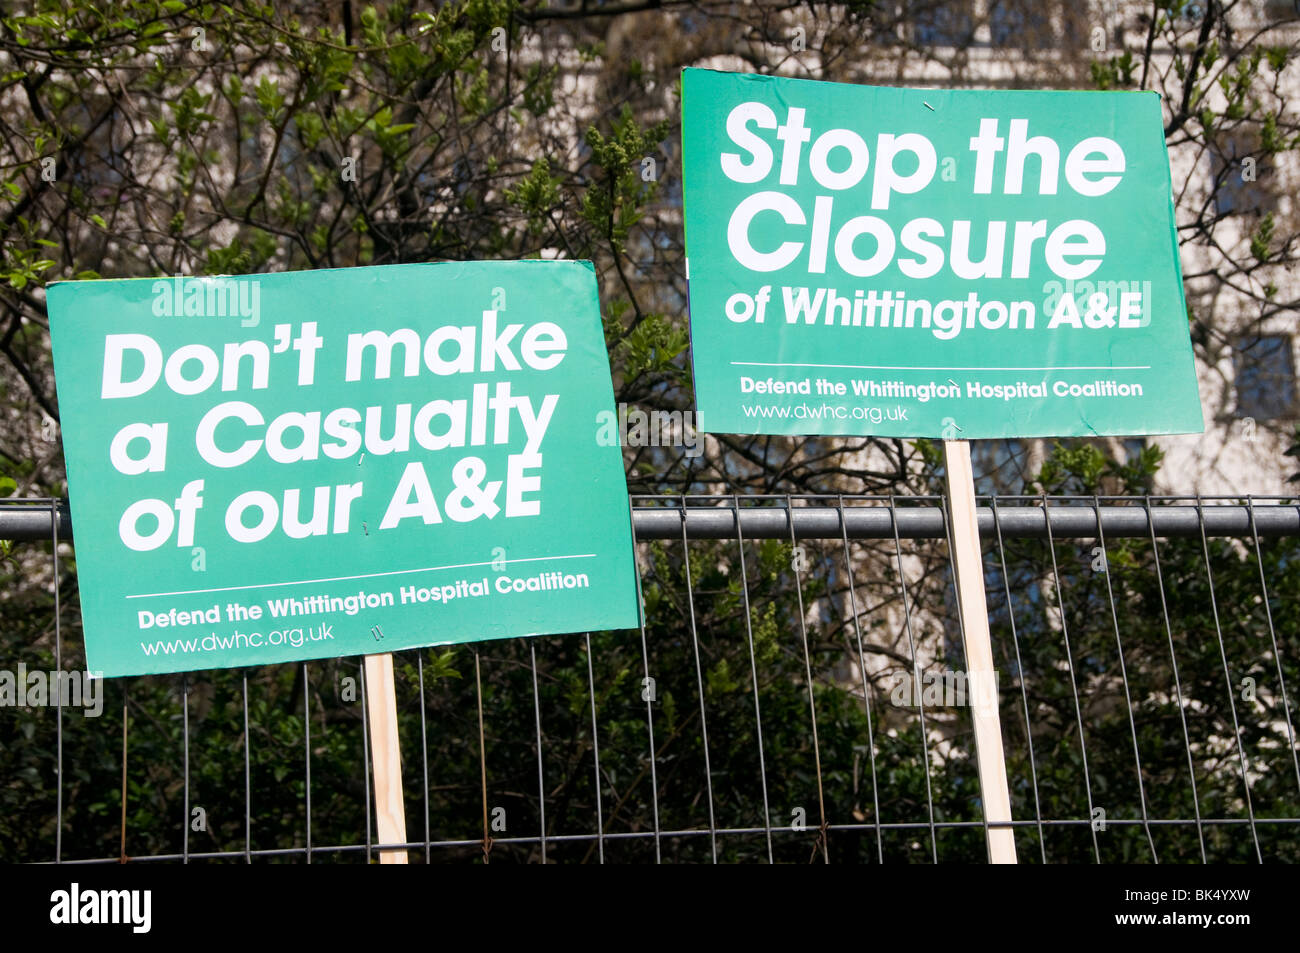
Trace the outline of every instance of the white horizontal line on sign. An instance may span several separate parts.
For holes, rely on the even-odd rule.
[[[1125,370],[1149,370],[1151,365],[1120,366],[1116,365],[1080,366],[1059,365],[1055,366],[1009,366],[1005,367],[983,366],[897,366],[875,365],[762,362],[732,361],[732,366],[789,367],[841,368],[883,370],[970,371],[1033,371],[1108,370],[1112,371]]]
[[[479,562],[345,576],[248,585],[127,595],[126,599],[134,599],[207,593],[334,582],[454,569],[487,566],[500,562],[504,564],[587,558],[595,558],[596,554],[576,554],[574,555],[534,557],[502,560],[491,560]]]

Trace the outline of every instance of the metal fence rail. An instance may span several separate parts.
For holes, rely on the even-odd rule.
[[[980,861],[987,824],[980,810],[965,699],[951,697],[964,666],[941,497],[635,497],[632,501],[645,619],[640,632],[592,633],[398,653],[408,830],[423,832],[404,846],[374,843],[363,679],[356,659],[109,681],[103,717],[87,718],[63,705],[0,711],[0,816],[0,860],[72,862],[200,860],[369,860],[380,847],[405,846],[425,861]],[[1300,771],[1291,688],[1300,676],[1300,617],[1290,593],[1300,581],[1300,506],[1294,498],[983,497],[979,517],[1017,845],[1021,861],[1300,860]],[[0,504],[0,540],[13,540],[0,563],[1,670],[45,662],[59,672],[82,663],[69,512],[60,500],[8,500]]]
[[[792,523],[796,539],[838,538],[842,530],[850,539],[893,538],[895,521],[902,539],[929,539],[945,537],[945,517],[941,499],[921,497],[895,498],[899,506],[890,506],[886,497],[796,497],[776,496],[747,496],[737,504],[731,497],[634,497],[633,525],[638,541],[678,538],[683,522],[689,539],[723,539],[735,537],[737,512],[743,537],[751,539],[787,538]],[[1048,519],[1056,537],[1097,536],[1099,513],[1102,532],[1113,538],[1146,536],[1154,529],[1156,537],[1194,537],[1200,534],[1203,521],[1207,536],[1300,536],[1300,508],[1288,498],[1250,498],[1245,502],[1221,502],[1222,498],[1155,497],[1002,497],[977,508],[981,534],[988,538],[1000,531],[1005,538],[1046,538]],[[66,500],[25,499],[0,502],[0,540],[39,541],[53,538],[56,519],[58,539],[72,541],[72,524]],[[998,501],[1015,500],[1011,506]]]

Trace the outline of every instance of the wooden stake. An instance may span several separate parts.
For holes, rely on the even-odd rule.
[[[378,841],[382,843],[405,843],[407,839],[403,797],[393,662],[392,655],[386,653],[365,656],[366,690],[370,735]],[[391,849],[379,851],[381,864],[408,864],[407,851]]]
[[[972,716],[983,807],[988,824],[1011,822],[1011,810],[997,700],[996,679],[991,648],[969,442],[956,440],[944,440],[946,477],[952,526],[952,540],[956,580],[964,634],[968,689],[973,689]],[[992,863],[1017,864],[1013,828],[989,826],[987,833],[989,858]]]

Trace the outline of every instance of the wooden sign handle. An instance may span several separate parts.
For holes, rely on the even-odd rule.
[[[952,544],[967,666],[967,684],[974,696],[971,707],[983,807],[988,824],[1009,823],[1012,819],[999,715],[996,675],[992,655],[969,442],[957,440],[944,440],[946,478],[952,527]],[[1013,828],[990,826],[987,831],[989,858],[992,863],[1017,863]]]
[[[365,656],[366,697],[370,728],[370,740],[378,841],[382,844],[405,843],[407,839],[404,809],[393,662],[391,653]],[[379,863],[384,864],[408,864],[407,851],[391,849],[379,851]]]

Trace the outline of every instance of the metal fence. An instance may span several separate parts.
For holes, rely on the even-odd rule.
[[[632,499],[644,617],[640,631],[579,634],[396,653],[408,832],[411,857],[431,862],[923,862],[984,860],[986,824],[980,804],[944,501],[936,497],[637,497]],[[1174,862],[1300,860],[1300,771],[1291,690],[1300,676],[1300,612],[1291,596],[1300,580],[1300,506],[1294,498],[1012,497],[979,498],[986,584],[1017,851],[1021,862]],[[0,711],[0,859],[15,861],[370,861],[381,846],[373,839],[368,726],[358,658],[108,681],[100,717],[60,705]],[[82,666],[70,519],[58,500],[4,500],[0,514],[0,620],[7,667]]]

